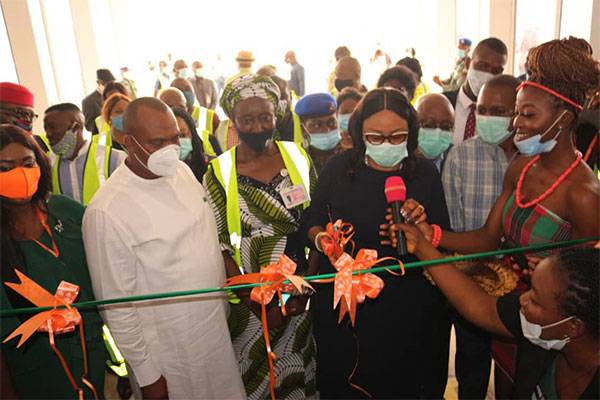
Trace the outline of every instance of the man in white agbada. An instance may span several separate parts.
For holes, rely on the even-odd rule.
[[[213,213],[207,201],[207,194],[186,165],[179,161],[178,128],[173,114],[162,101],[152,98],[141,98],[129,104],[124,116],[125,145],[128,150],[128,157],[96,194],[85,213],[83,223],[83,234],[89,268],[95,294],[98,299],[222,286],[226,277]],[[219,294],[104,306],[101,312],[139,385],[144,398],[197,399],[241,399],[246,397],[243,385],[233,351],[226,320],[226,296]]]

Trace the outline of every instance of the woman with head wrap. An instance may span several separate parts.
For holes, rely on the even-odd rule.
[[[273,140],[277,120],[283,113],[278,86],[267,76],[245,75],[235,79],[225,87],[221,100],[221,105],[239,135],[239,143],[212,161],[204,179],[216,217],[228,277],[246,273],[260,272],[260,268],[277,261],[283,253],[298,264],[296,274],[302,275],[306,271],[305,240],[299,232],[301,217],[310,200],[310,195],[316,183],[316,173],[310,159],[299,144]],[[292,297],[286,302],[287,316],[283,317],[276,297],[266,308],[272,348],[277,357],[274,366],[276,378],[275,394],[277,398],[302,398],[315,396],[315,365],[311,315],[305,311],[307,298],[303,296]],[[229,321],[232,340],[248,397],[252,399],[266,398],[269,394],[269,369],[260,316],[260,305],[251,301],[248,292],[236,291],[241,301],[232,304]]]

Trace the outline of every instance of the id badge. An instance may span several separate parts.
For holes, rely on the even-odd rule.
[[[287,209],[290,209],[302,204],[306,201],[310,200],[309,196],[302,184],[298,184],[284,188],[279,192],[283,200],[284,204]]]

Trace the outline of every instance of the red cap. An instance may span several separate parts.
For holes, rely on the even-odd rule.
[[[397,176],[387,177],[385,184],[385,191],[386,199],[388,203],[392,203],[398,201],[404,202],[406,199],[406,187],[404,181],[401,177]]]
[[[22,106],[29,107],[33,108],[33,93],[29,89],[24,86],[17,84],[9,82],[0,82],[0,102],[14,104]]]

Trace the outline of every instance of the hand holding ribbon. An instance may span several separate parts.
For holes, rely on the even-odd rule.
[[[267,319],[266,305],[270,303],[276,292],[280,300],[282,315],[286,315],[285,305],[282,297],[282,293],[302,293],[314,290],[303,278],[294,274],[297,264],[285,255],[281,255],[278,262],[261,268],[260,273],[254,273],[239,275],[227,279],[225,286],[256,283],[263,283],[265,284],[253,288],[250,294],[250,298],[255,302],[261,304],[261,317],[269,367],[270,377],[270,390],[272,399],[275,399],[275,390],[276,378],[273,364],[276,359],[276,355],[271,349]],[[285,284],[286,279],[291,283]]]
[[[340,303],[340,313],[338,322],[341,322],[346,313],[348,313],[353,327],[355,323],[357,304],[362,303],[368,297],[372,299],[376,298],[384,287],[384,283],[382,279],[374,274],[370,273],[353,275],[353,271],[359,271],[368,269],[381,262],[387,260],[397,260],[392,257],[388,257],[377,259],[377,251],[370,249],[360,249],[355,260],[348,253],[343,253],[333,265],[338,271],[334,279],[334,291],[333,306],[334,310]],[[398,259],[401,269],[401,275],[404,275],[404,267]]]
[[[350,242],[352,246],[351,254],[354,250],[354,243],[351,239],[354,234],[354,229],[353,225],[349,223],[344,223],[340,218],[333,223],[329,222],[326,227],[326,236],[322,243],[323,252],[330,260],[333,265],[339,257],[343,255],[346,244]]]
[[[41,307],[54,307],[54,309],[38,313],[17,327],[3,342],[4,343],[20,335],[22,335],[17,345],[17,349],[30,338],[35,331],[42,332],[48,332],[51,347],[58,358],[66,373],[69,380],[81,400],[84,396],[84,391],[76,382],[64,358],[56,346],[54,335],[73,331],[79,326],[80,337],[84,359],[84,372],[81,380],[91,391],[96,399],[98,398],[96,390],[87,378],[88,370],[87,353],[85,343],[83,320],[77,309],[70,306],[78,296],[79,286],[63,281],[59,285],[54,296],[18,270],[14,270],[21,283],[4,282],[6,285],[24,297],[36,306]],[[66,308],[57,309],[56,306],[66,305]]]

